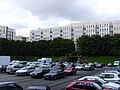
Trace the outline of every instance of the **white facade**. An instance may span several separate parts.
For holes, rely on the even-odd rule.
[[[15,36],[15,41],[24,41],[29,42],[29,37],[24,37],[20,35],[19,36]]]
[[[88,36],[94,35],[98,35],[102,36],[107,35],[120,34],[120,20],[116,20],[114,21],[110,21],[94,22],[84,22],[76,23],[72,23],[68,26],[55,27],[40,29],[40,28],[35,30],[31,30],[30,33],[30,41],[48,40],[53,40],[54,38],[61,37],[65,39],[72,39],[70,40],[77,41],[75,40],[83,35],[90,35]]]
[[[15,29],[10,28],[6,26],[0,26],[0,38],[4,38],[10,40],[14,40],[15,39],[16,33]]]

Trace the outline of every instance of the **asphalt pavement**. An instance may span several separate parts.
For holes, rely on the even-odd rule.
[[[78,71],[76,75],[72,76],[65,76],[64,78],[56,80],[46,80],[43,78],[38,79],[32,78],[29,76],[19,76],[11,75],[4,73],[0,74],[0,81],[12,81],[17,83],[23,87],[24,89],[25,90],[26,90],[27,87],[31,85],[48,85],[51,89],[52,90],[65,90],[66,86],[70,84],[71,82],[84,76],[96,75],[101,73],[102,72],[106,69],[110,69],[109,67],[105,67],[103,68],[96,68],[95,71]]]

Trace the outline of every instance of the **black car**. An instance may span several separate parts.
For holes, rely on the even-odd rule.
[[[0,69],[1,69],[1,73],[6,73],[6,70],[8,65],[2,65]]]
[[[51,90],[49,86],[41,85],[39,86],[30,86],[26,89],[29,90]]]
[[[48,73],[50,70],[51,69],[47,67],[41,68],[43,67],[39,67],[37,68],[36,69],[36,70],[30,73],[30,76],[33,78],[40,78],[44,76],[44,74]]]
[[[50,72],[44,75],[44,78],[47,79],[55,79],[53,80],[64,77],[64,72],[63,72],[60,70],[51,70]]]
[[[0,82],[0,90],[23,90],[23,88],[19,85],[17,83],[11,82]]]

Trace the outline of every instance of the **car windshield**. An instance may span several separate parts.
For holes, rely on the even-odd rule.
[[[26,70],[30,67],[23,67],[22,70]]]
[[[96,80],[102,83],[102,84],[109,83],[101,78],[93,78],[95,77],[91,78],[93,77],[87,77],[89,78],[86,77],[81,79],[87,80],[91,80],[95,81]]]
[[[43,69],[39,67],[38,69],[37,67],[35,71],[42,71]]]
[[[70,67],[66,68],[66,70],[73,70],[71,69],[73,68]]]
[[[84,66],[82,64],[78,64],[77,66]]]
[[[53,70],[52,70],[48,73],[57,73],[57,71]]]

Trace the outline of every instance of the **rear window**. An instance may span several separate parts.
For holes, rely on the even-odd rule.
[[[105,78],[114,78],[114,75],[112,74],[102,74],[102,76],[100,77]]]
[[[102,87],[99,85],[95,83],[92,84],[99,90],[102,90]]]
[[[73,88],[84,89],[85,84],[81,82],[77,82],[74,86],[73,84]]]

